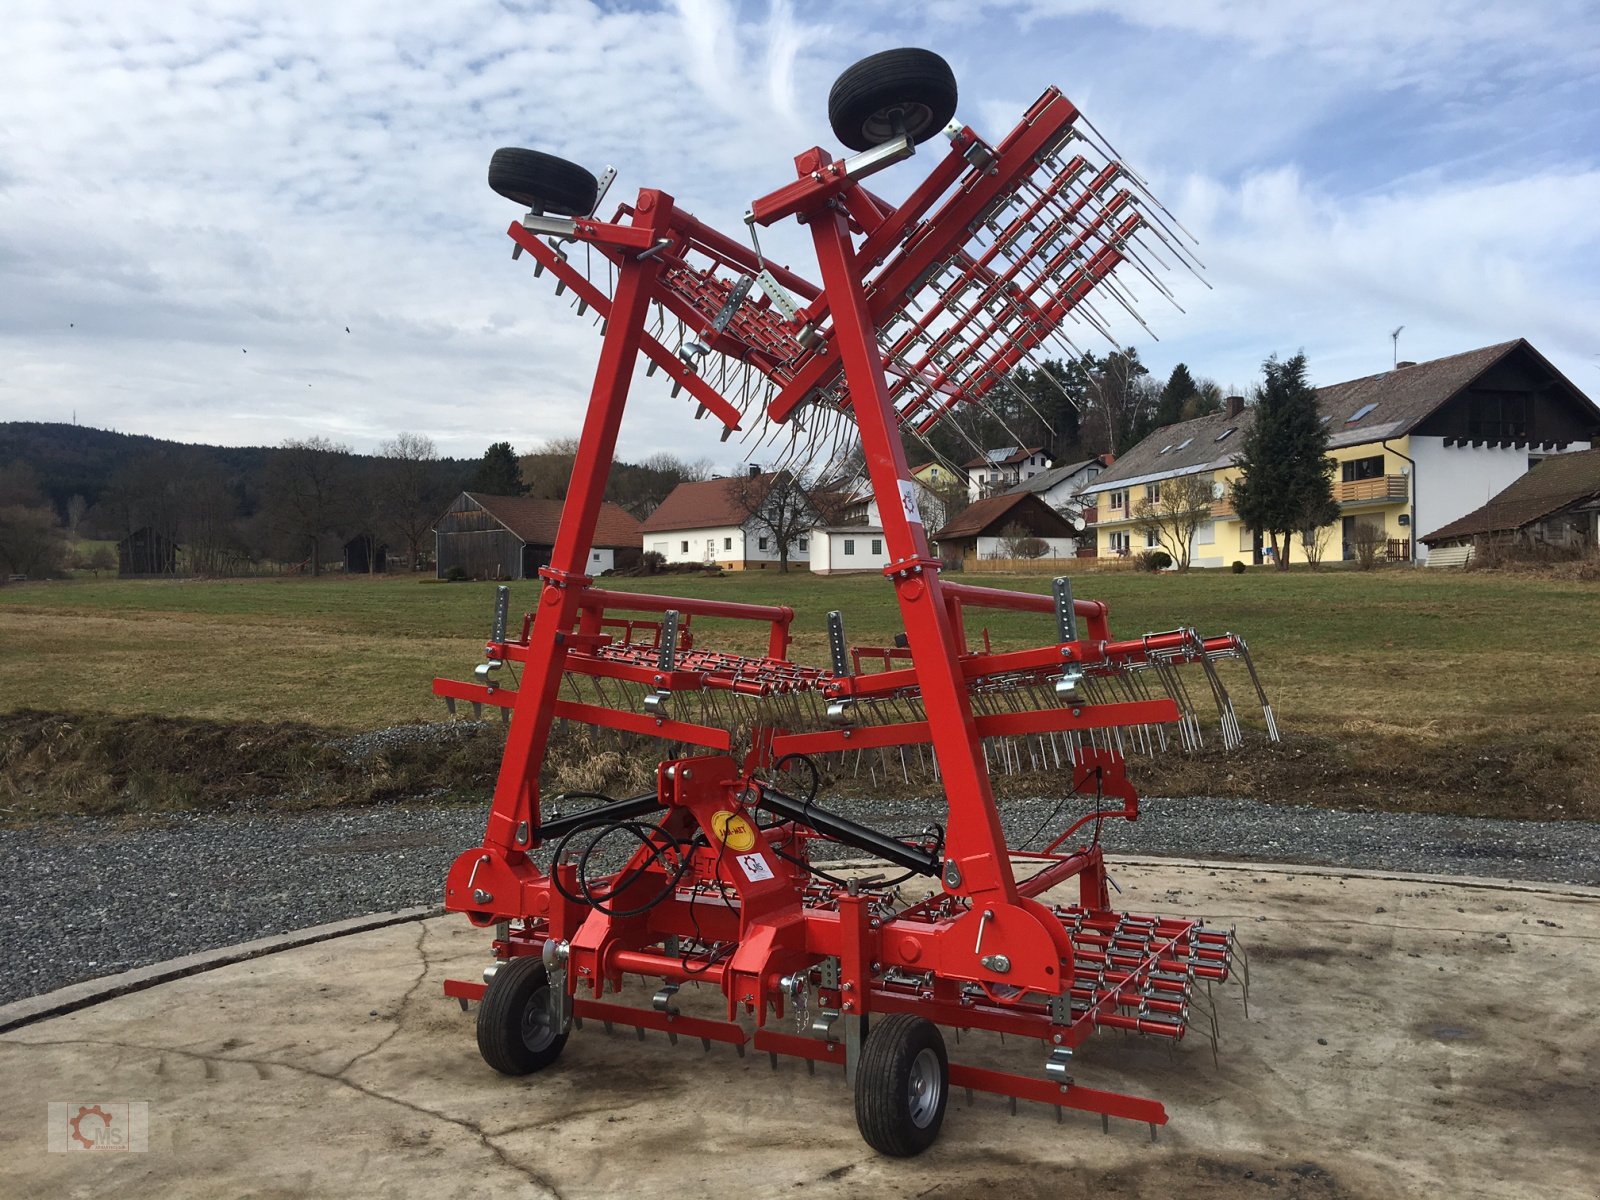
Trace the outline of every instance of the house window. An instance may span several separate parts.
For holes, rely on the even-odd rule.
[[[1384,455],[1377,455],[1343,462],[1342,467],[1342,481],[1349,482],[1382,477],[1384,473]]]
[[[686,539],[681,542],[681,553],[688,553],[689,549],[689,543]]]
[[[1119,490],[1110,493],[1109,507],[1113,509],[1126,509],[1128,502],[1128,494],[1126,490]]]
[[[762,551],[768,551],[769,539],[765,535],[758,538],[758,548]]]
[[[731,537],[724,537],[724,550],[732,550],[732,541]]]
[[[1130,534],[1126,531],[1113,531],[1108,534],[1108,547],[1111,553],[1118,554],[1126,554],[1130,547]]]
[[[1245,527],[1241,526],[1240,530],[1239,545],[1240,552],[1254,552],[1254,535],[1252,531]]]
[[[1152,549],[1159,548],[1160,544],[1159,534],[1155,531],[1146,531],[1145,538],[1145,542],[1146,548]]]
[[[878,538],[874,538],[872,541],[872,552],[874,555],[878,555],[882,553],[882,539]]]
[[[1194,545],[1214,545],[1215,539],[1215,523],[1209,521],[1203,523],[1197,527],[1194,537]]]
[[[1161,496],[1161,486],[1158,481],[1157,483],[1146,485],[1145,490],[1145,499],[1152,504],[1159,503]]]
[[[601,555],[599,551],[592,551],[592,560],[597,562],[601,560]]]
[[[806,537],[801,537],[798,541],[798,547],[801,552],[807,552],[809,539]]]
[[[849,556],[853,556],[855,552],[855,544],[854,539],[845,539],[843,542],[843,554]]]

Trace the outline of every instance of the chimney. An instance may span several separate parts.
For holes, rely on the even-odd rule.
[[[752,478],[757,477],[762,473],[759,465],[751,463],[748,468],[748,476]]]
[[[1236,418],[1241,415],[1244,405],[1244,401],[1242,396],[1233,395],[1225,397],[1225,403],[1226,415],[1230,418]]]
[[[1412,367],[1416,365],[1415,360],[1400,360],[1395,363],[1395,370]]]

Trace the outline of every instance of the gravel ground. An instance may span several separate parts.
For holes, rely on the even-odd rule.
[[[482,841],[483,808],[415,805],[295,814],[236,812],[186,815],[136,830],[115,830],[91,821],[71,820],[20,831],[0,831],[0,877],[8,882],[0,903],[0,1003],[189,953],[344,918],[438,901],[444,871],[458,853]],[[1110,853],[1246,859],[1600,885],[1600,823],[1503,821],[1416,814],[1353,813],[1306,807],[1266,806],[1251,801],[1146,799],[1139,823],[1107,822],[1103,839]],[[938,816],[932,806],[860,800],[834,803],[839,811],[888,830],[910,833]],[[1031,834],[1055,808],[1055,801],[1010,800],[1003,803],[1004,822],[1013,839]]]

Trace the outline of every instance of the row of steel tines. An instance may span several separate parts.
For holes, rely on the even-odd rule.
[[[1097,1024],[1143,1034],[1181,1038],[1187,1028],[1190,1002],[1196,980],[1221,983],[1227,980],[1232,964],[1232,932],[1206,929],[1196,921],[1109,912],[1092,912],[1073,905],[1054,909],[1072,939],[1074,950],[1073,1002]]]
[[[697,674],[702,687],[756,697],[814,691],[827,674],[820,669],[771,658],[746,656],[709,650],[690,649],[677,652],[667,670]],[[604,647],[597,651],[596,657],[646,668],[659,666],[659,650],[653,646],[624,644]]]
[[[1125,264],[1175,307],[1178,302],[1160,276],[1180,267],[1198,274],[1202,266],[1189,249],[1186,235],[1132,169],[1116,159],[1097,165],[1097,148],[1076,127],[1067,130],[1066,141],[1038,159],[1038,168],[997,200],[966,244],[936,265],[880,327],[880,345],[887,359],[903,374],[890,390],[901,421],[925,434],[957,398],[975,400],[995,387],[1005,386],[1021,357],[1039,348],[1071,358],[1082,357],[1083,349],[1064,331],[1069,319],[1117,346],[1111,322],[1089,292],[1124,311],[1146,329],[1133,288],[1113,278],[1111,266]]]

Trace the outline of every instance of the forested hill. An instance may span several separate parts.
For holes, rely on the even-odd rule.
[[[69,499],[78,494],[93,508],[118,476],[157,460],[168,463],[183,474],[221,476],[245,494],[255,493],[270,463],[282,450],[276,447],[234,447],[183,443],[136,434],[127,434],[72,424],[12,421],[0,423],[0,468],[18,462],[35,472],[40,487],[58,512],[64,515]],[[465,481],[476,467],[476,460],[442,460],[441,467]],[[355,460],[376,461],[374,456],[354,455]]]

